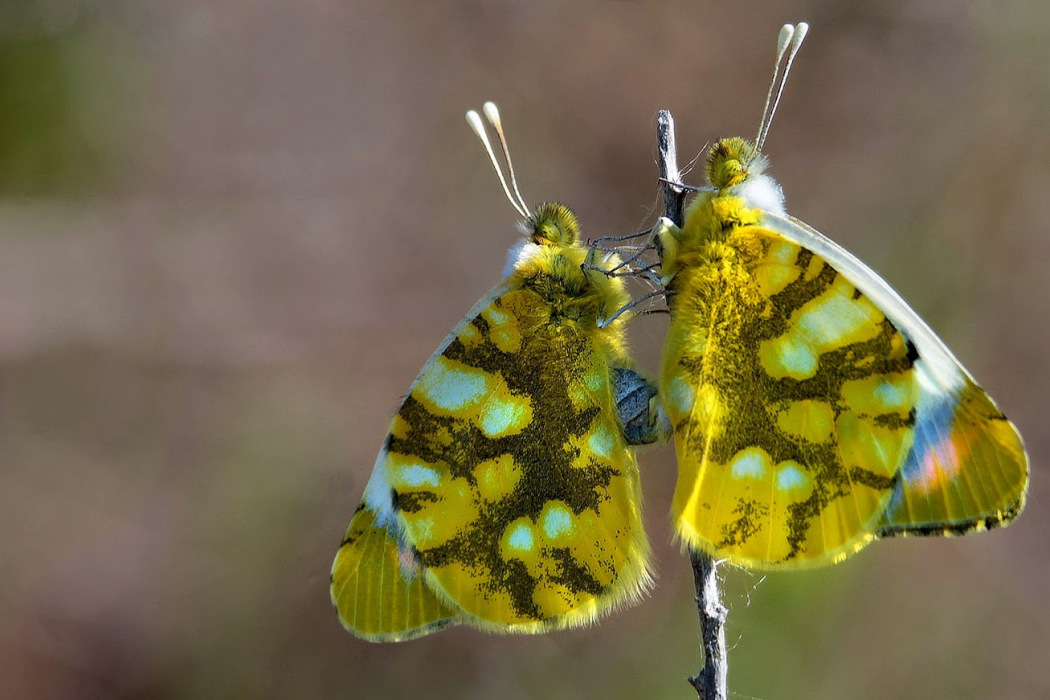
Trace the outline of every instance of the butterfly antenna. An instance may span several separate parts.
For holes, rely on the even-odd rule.
[[[777,55],[773,75],[756,141],[756,152],[760,153],[763,149],[766,138],[786,84],[790,69],[797,53],[809,30],[809,25],[804,21],[796,25],[786,24],[782,27],[778,37],[777,46]],[[783,59],[786,52],[787,58],[782,76],[774,99],[773,94],[777,81],[780,65]]]
[[[500,166],[481,118],[477,111],[469,110],[466,114],[466,120],[472,129],[481,141],[490,159],[492,165],[504,190],[506,196],[513,207],[524,218],[528,218],[527,208],[514,199]]]
[[[512,188],[517,198],[518,203],[528,212],[529,208],[521,194],[518,185],[510,154],[507,140],[503,129],[499,112],[495,102],[488,101],[483,106],[483,110],[485,115],[495,130],[499,139],[508,168]]]
[[[781,29],[778,36],[776,57],[770,85],[767,94],[758,131],[755,141],[756,146],[761,143],[764,132],[768,130],[767,124],[770,117],[770,110],[779,75],[780,66],[795,30],[792,24],[784,24]]]

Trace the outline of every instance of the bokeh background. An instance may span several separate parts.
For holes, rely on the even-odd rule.
[[[462,115],[488,98],[501,104],[527,200],[560,199],[574,206],[589,236],[625,234],[649,224],[656,201],[655,113],[674,110],[683,164],[719,135],[754,134],[768,80],[776,31],[786,20],[812,23],[766,148],[794,214],[825,231],[881,272],[936,329],[1021,428],[1032,456],[1033,484],[1026,513],[1006,530],[961,539],[882,542],[832,570],[766,576],[726,571],[732,698],[1034,698],[1050,696],[1050,628],[1047,487],[1050,320],[1050,8],[1038,0],[998,2],[450,2],[2,0],[0,27],[0,698],[581,698],[689,698],[699,656],[690,568],[670,539],[667,513],[674,482],[674,455],[665,445],[641,453],[646,514],[659,580],[650,598],[593,628],[528,638],[493,638],[462,627],[403,645],[368,645],[343,632],[327,599],[330,562],[400,397],[445,332],[497,279],[516,221]],[[633,340],[641,366],[655,370],[666,317],[635,322]]]

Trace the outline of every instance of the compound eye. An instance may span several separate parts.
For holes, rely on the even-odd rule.
[[[545,221],[538,226],[535,235],[536,243],[554,243],[560,240],[560,231],[556,225],[549,221]]]

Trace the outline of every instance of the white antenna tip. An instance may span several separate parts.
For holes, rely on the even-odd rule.
[[[493,125],[500,125],[500,115],[496,104],[491,101],[486,101],[483,106],[483,110],[485,115]]]
[[[784,24],[781,29],[778,37],[777,46],[777,52],[778,56],[782,55],[790,43],[795,32],[795,27],[791,24]],[[806,25],[807,31],[808,29],[808,25]]]
[[[796,25],[788,24],[783,25],[778,36],[776,60],[772,79],[758,133],[755,141],[758,152],[762,149],[773,118],[786,85],[787,78],[795,56],[809,30],[809,25],[805,22],[800,22]],[[783,76],[777,89],[777,78],[780,66],[789,45],[790,49],[784,68]]]
[[[495,104],[487,101],[483,106],[483,111],[495,129],[503,150],[514,191],[513,195],[508,185],[493,149],[484,124],[478,112],[474,110],[467,111],[466,118],[469,125],[481,141],[509,201],[522,217],[528,217],[528,208],[525,204],[518,190],[505,138],[500,123],[498,110]],[[513,196],[517,195],[517,200]]]
[[[809,30],[809,25],[805,22],[801,22],[796,25],[794,33],[793,42],[796,48],[802,43]]]

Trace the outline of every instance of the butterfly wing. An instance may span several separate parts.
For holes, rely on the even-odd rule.
[[[370,641],[402,641],[426,634],[462,621],[462,613],[439,597],[425,580],[417,553],[405,536],[404,526],[393,507],[389,476],[392,466],[388,446],[396,434],[404,435],[403,407],[392,421],[391,430],[377,459],[362,502],[352,518],[333,563],[330,593],[342,624],[352,633]],[[426,377],[431,376],[434,364],[474,317],[495,299],[509,290],[506,284],[501,284],[484,296],[453,329],[428,361],[413,384],[410,392]]]
[[[647,545],[640,518],[638,473],[632,450],[626,444],[613,395],[613,369],[599,328],[559,319],[557,310],[532,288],[517,288],[498,295],[469,320],[420,378],[400,410],[388,446],[387,470],[394,508],[434,590],[471,617],[474,625],[501,631],[534,631],[586,622],[605,609],[638,595],[647,583]]]
[[[724,257],[681,271],[662,374],[664,400],[674,426],[680,469],[673,510],[680,535],[688,543],[752,567],[819,565],[840,560],[880,535],[973,527],[1006,521],[1022,504],[1028,465],[1016,431],[919,318],[877,275],[828,239],[796,220],[764,213],[756,225],[737,227],[727,241]]]
[[[619,328],[600,329],[593,323],[578,322],[553,299],[528,286],[508,282],[496,288],[472,309],[424,367],[394,419],[365,495],[366,509],[358,513],[372,514],[375,543],[385,534],[378,570],[413,574],[408,592],[398,590],[386,607],[421,607],[420,622],[405,638],[460,621],[495,631],[533,632],[586,623],[605,610],[636,597],[648,586],[648,546],[641,521],[638,469],[617,410],[615,383],[622,382]],[[361,583],[346,589],[337,599],[335,578],[332,593],[346,625],[363,637],[365,631],[348,621],[349,610],[375,602]],[[354,548],[339,557],[365,557]],[[337,558],[335,571],[353,571]]]
[[[879,536],[910,535],[953,535],[1007,524],[1023,509],[1027,492],[1029,463],[1019,431],[919,316],[876,274],[849,253],[801,221],[766,214],[767,225],[826,257],[830,262],[850,276],[877,303],[916,346],[918,358],[915,364],[920,387],[912,449],[898,474],[891,499],[877,526]]]
[[[333,564],[331,583],[332,600],[345,627],[360,637],[373,641],[401,641],[425,634],[455,623],[460,616],[458,612],[438,598],[424,583],[421,569],[413,552],[398,534],[395,523],[379,524],[377,511],[366,502],[361,504],[351,521]]]

